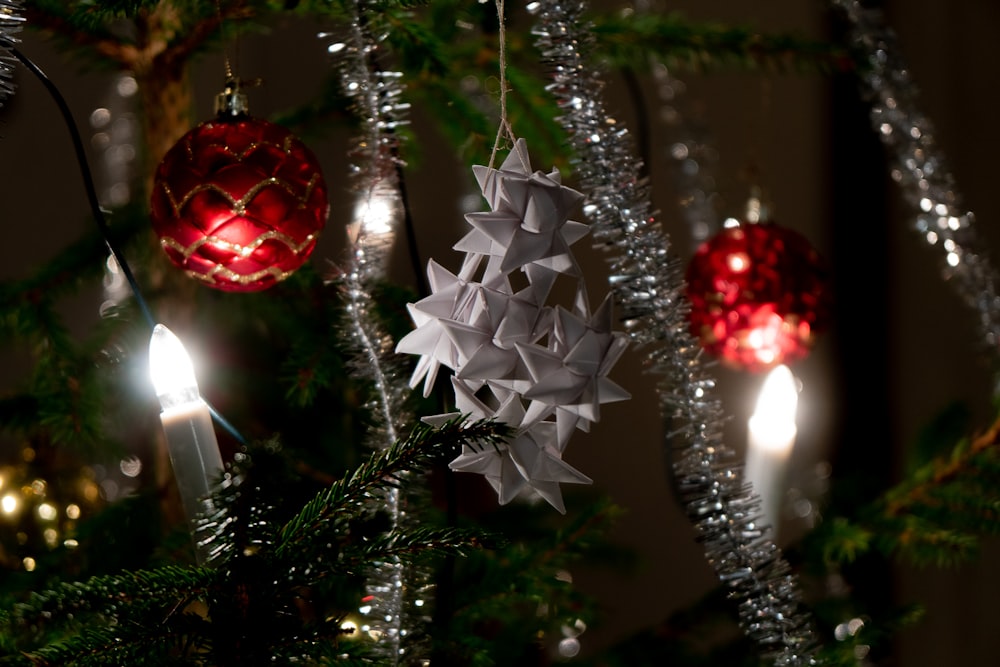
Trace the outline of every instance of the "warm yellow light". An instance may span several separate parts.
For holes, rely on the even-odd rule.
[[[741,252],[728,254],[726,260],[729,270],[735,273],[740,273],[746,271],[750,265],[750,260],[748,254]]]
[[[13,493],[7,493],[0,501],[0,509],[4,513],[9,515],[15,513],[18,509],[20,503],[18,497]]]
[[[128,477],[136,477],[142,472],[142,461],[136,456],[131,456],[121,460],[119,465],[122,473]]]
[[[362,229],[368,234],[387,234],[393,232],[393,223],[396,216],[394,201],[387,196],[376,194],[370,198],[360,201],[356,207],[354,215],[355,220],[360,222]]]
[[[192,361],[178,338],[164,326],[158,324],[154,328],[150,341],[149,356],[151,378],[162,409],[160,416],[177,488],[188,520],[193,522],[206,508],[203,500],[212,494],[212,482],[222,473],[224,468],[209,408],[200,397]],[[196,541],[196,556],[199,564],[207,564],[211,557],[209,545]]]
[[[348,617],[341,622],[340,628],[343,633],[345,638],[350,639],[357,639],[359,636],[359,626],[356,620]]]
[[[66,507],[65,513],[68,518],[74,520],[79,518],[81,514],[81,511],[79,506],[75,504],[71,504]]]
[[[360,243],[364,245],[366,241],[376,241],[380,243],[391,243],[403,211],[398,190],[392,184],[381,182],[372,189],[361,193],[355,205],[352,221],[348,228],[348,236],[351,244]]]
[[[98,500],[100,495],[100,490],[98,485],[92,481],[83,482],[82,491],[85,499],[90,502],[94,502]]]
[[[747,460],[745,470],[745,477],[760,498],[761,521],[772,529],[772,537],[776,536],[780,521],[782,499],[786,493],[785,481],[787,468],[796,437],[797,382],[787,366],[779,365],[770,372],[763,382],[755,411],[749,420]]]
[[[200,398],[192,361],[180,340],[167,327],[157,323],[150,338],[149,357],[151,379],[162,407],[166,409],[190,403],[198,402]]]
[[[48,521],[54,520],[57,516],[58,512],[55,506],[49,503],[41,503],[36,510],[40,519]]]
[[[795,378],[787,366],[779,365],[770,372],[764,382],[758,399],[755,411],[749,422],[751,433],[756,436],[755,441],[757,445],[765,448],[787,450],[793,446],[796,434],[795,418],[798,397]]]

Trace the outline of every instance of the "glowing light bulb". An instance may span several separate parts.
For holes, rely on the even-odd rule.
[[[727,256],[726,260],[729,270],[735,273],[741,273],[747,270],[750,265],[750,260],[748,255],[743,252],[734,252]]]
[[[151,379],[159,401],[164,409],[201,401],[192,361],[182,343],[168,328],[161,324],[156,324],[151,337],[149,354]]]
[[[211,493],[212,485],[224,469],[208,406],[200,397],[191,359],[178,338],[164,326],[157,324],[151,337],[149,354],[151,379],[162,408],[161,418],[173,470],[186,515],[192,522],[207,509],[205,504]],[[209,560],[208,545],[195,545],[199,563],[204,564]]]
[[[48,521],[54,520],[58,516],[58,512],[55,506],[50,503],[42,503],[37,508],[37,513],[40,519]]]
[[[768,374],[762,386],[755,411],[750,421],[750,428],[756,433],[761,444],[773,449],[790,450],[796,435],[795,417],[798,397],[795,378],[787,366],[779,365]]]
[[[341,622],[340,629],[344,634],[344,639],[357,639],[360,637],[359,630],[359,625],[357,621],[351,617],[347,617]]]
[[[748,445],[745,476],[761,500],[762,523],[771,526],[776,535],[778,525],[780,504],[785,491],[784,487],[789,457],[795,441],[797,431],[795,421],[798,400],[796,380],[787,366],[779,365],[770,372],[762,385],[755,411],[748,423]]]
[[[369,255],[379,249],[379,255],[384,255],[384,251],[392,246],[398,221],[401,219],[403,211],[399,192],[393,184],[381,182],[371,190],[360,194],[355,204],[352,221],[348,226],[348,237],[356,252],[364,252]],[[368,257],[369,270],[372,261],[385,262],[384,257],[379,259]]]
[[[10,515],[15,513],[18,509],[20,504],[19,499],[14,493],[9,493],[0,498],[0,509],[5,514]]]
[[[359,201],[355,211],[355,220],[359,220],[363,229],[367,234],[390,234],[393,230],[393,223],[396,216],[396,200],[387,196],[376,193],[372,197]]]

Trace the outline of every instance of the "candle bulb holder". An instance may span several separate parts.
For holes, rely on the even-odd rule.
[[[798,396],[795,378],[786,365],[779,365],[768,374],[762,386],[754,414],[750,418],[748,424],[748,446],[744,476],[761,500],[761,523],[772,527],[772,539],[777,536],[780,520],[781,501],[785,494],[788,464],[797,434],[795,420]]]
[[[161,420],[166,439],[170,459],[185,514],[193,534],[197,518],[204,513],[211,494],[213,481],[221,475],[224,468],[209,408],[200,395],[191,360],[179,339],[165,326],[158,324],[154,329],[150,342],[150,371],[153,384],[162,409]],[[207,547],[203,547],[196,542],[194,548],[199,565],[207,564],[210,558]]]

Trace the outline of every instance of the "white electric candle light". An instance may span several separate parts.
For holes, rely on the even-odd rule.
[[[745,473],[745,477],[761,500],[762,523],[772,526],[773,535],[777,534],[781,501],[785,491],[785,480],[789,458],[796,438],[795,416],[797,405],[797,391],[795,378],[787,366],[779,365],[770,372],[763,383],[755,411],[748,423],[748,446]]]
[[[158,323],[151,336],[149,353],[151,379],[162,408],[161,419],[166,438],[170,458],[185,513],[189,521],[193,521],[204,509],[203,500],[210,494],[212,481],[221,475],[224,467],[208,407],[200,396],[191,360],[179,339],[167,328]],[[196,554],[200,564],[207,562],[208,553],[196,545]]]

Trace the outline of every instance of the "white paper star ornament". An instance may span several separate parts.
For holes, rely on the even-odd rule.
[[[588,233],[588,226],[568,219],[584,196],[562,184],[559,172],[532,171],[525,142],[519,139],[499,169],[472,168],[491,210],[465,216],[471,229],[453,248],[466,254],[457,276],[433,262],[427,267],[432,294],[408,307],[416,329],[398,342],[397,351],[420,355],[410,386],[423,381],[427,396],[442,365],[455,371],[452,378],[457,412],[475,419],[491,418],[512,425],[516,434],[505,444],[466,445],[450,465],[453,470],[482,474],[496,491],[502,505],[524,495],[541,497],[560,512],[565,512],[561,484],[587,484],[592,481],[561,458],[573,431],[586,430],[599,418],[600,405],[629,397],[626,391],[606,377],[627,345],[624,335],[612,331],[611,301],[607,298],[591,316],[581,271],[569,247]],[[575,279],[577,286],[571,309],[546,304],[559,275]],[[515,271],[521,271],[529,284],[515,293],[511,285]],[[454,414],[424,418],[429,424],[442,423]]]

